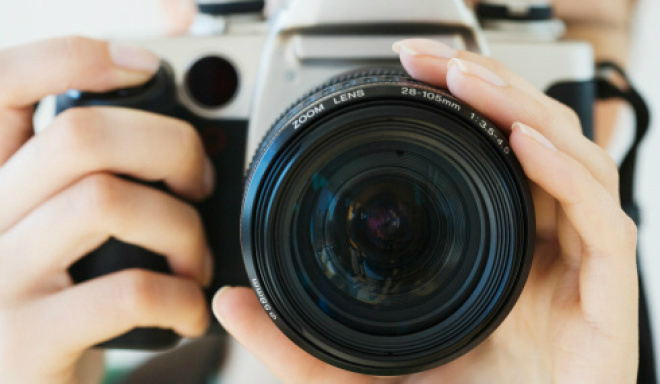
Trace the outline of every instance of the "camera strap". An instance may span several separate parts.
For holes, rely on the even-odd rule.
[[[634,175],[639,146],[648,130],[650,122],[650,113],[647,105],[643,98],[633,86],[622,68],[613,62],[605,61],[597,64],[596,87],[598,100],[622,99],[631,106],[635,115],[636,121],[633,141],[630,146],[619,167],[620,177],[620,198],[622,207],[635,223],[639,225],[640,217],[639,209],[634,200]],[[614,75],[618,75],[625,83],[622,87],[618,86],[613,79]]]
[[[619,167],[620,179],[620,196],[621,206],[636,224],[640,224],[640,212],[634,198],[635,167],[640,145],[649,128],[650,122],[650,112],[644,99],[634,87],[622,68],[613,62],[605,61],[597,64],[596,87],[597,99],[601,100],[620,99],[628,103],[632,108],[635,115],[635,130],[633,140]],[[640,272],[639,281],[639,355],[638,384],[653,384],[657,383],[652,335],[646,297],[642,280],[642,276]],[[623,86],[617,85],[613,77],[618,75],[623,81]]]

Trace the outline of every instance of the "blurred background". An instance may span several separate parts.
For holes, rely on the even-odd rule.
[[[50,37],[77,34],[101,38],[139,38],[170,35],[181,30],[181,25],[172,16],[173,9],[186,1],[148,0],[0,0],[0,49],[27,42]],[[654,328],[654,339],[656,347],[656,365],[660,371],[660,272],[660,176],[658,169],[660,165],[660,46],[657,41],[660,37],[660,0],[639,0],[633,18],[631,43],[629,49],[628,73],[648,103],[652,113],[652,127],[641,148],[636,177],[636,193],[642,216],[639,237],[641,260]],[[615,160],[620,161],[632,138],[631,130],[634,120],[631,111],[627,109],[619,113],[617,127],[608,150]],[[107,355],[112,365],[133,364],[146,358],[148,354],[133,352],[114,352]],[[49,63],[43,63],[45,69]]]

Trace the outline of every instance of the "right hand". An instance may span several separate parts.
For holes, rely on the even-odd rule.
[[[536,216],[535,251],[530,273],[520,297],[503,323],[485,340],[467,353],[444,365],[426,371],[400,377],[374,377],[341,370],[306,353],[280,331],[263,309],[254,292],[248,288],[223,288],[215,296],[213,308],[224,329],[262,361],[285,383],[313,384],[332,383],[352,384],[501,383],[511,384],[550,383],[634,383],[637,375],[638,355],[638,287],[636,257],[636,226],[620,207],[618,192],[618,174],[615,164],[605,151],[583,136],[578,116],[566,106],[540,92],[529,83],[494,60],[472,52],[460,51],[431,40],[411,39],[396,43],[403,66],[412,77],[438,87],[445,87],[455,96],[481,113],[507,134],[512,149],[530,181]]]
[[[0,383],[76,383],[76,364],[87,348],[137,327],[171,328],[183,336],[199,336],[208,327],[209,315],[201,287],[209,282],[210,251],[206,241],[201,220],[196,210],[177,197],[115,176],[119,174],[147,181],[163,180],[173,193],[186,200],[201,200],[211,193],[214,183],[212,166],[193,127],[182,121],[141,111],[108,107],[73,108],[59,115],[43,133],[32,136],[32,118],[35,103],[46,95],[60,93],[70,88],[98,92],[138,85],[148,80],[158,68],[159,58],[147,51],[84,38],[63,38],[0,51]],[[126,270],[74,285],[66,271],[70,265],[105,242],[111,237],[146,248],[166,257],[175,275],[158,274],[144,270]]]

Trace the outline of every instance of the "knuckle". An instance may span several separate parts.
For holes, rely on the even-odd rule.
[[[62,55],[66,57],[66,59],[74,62],[83,58],[88,47],[90,40],[81,36],[72,35],[74,36],[68,36],[61,38],[60,42],[61,50]]]
[[[566,195],[567,203],[571,205],[576,205],[581,204],[588,200],[592,197],[591,186],[596,182],[593,176],[586,167],[579,163],[577,163],[572,167],[572,171],[568,175],[568,180],[566,184],[567,191]]]
[[[571,108],[565,104],[549,96],[545,96],[543,100],[547,100],[549,104],[545,106],[541,121],[550,121],[555,122],[560,132],[566,129],[582,134],[582,127],[580,119],[577,113]]]
[[[550,98],[553,102],[556,107],[557,115],[553,118],[560,124],[567,127],[572,131],[582,134],[582,127],[580,119],[577,113],[573,109],[559,101]]]
[[[587,161],[587,165],[592,171],[600,183],[612,194],[616,195],[618,191],[619,177],[619,172],[617,164],[614,160],[608,153],[595,143],[585,138],[584,140],[587,144],[590,156]]]
[[[61,113],[56,119],[51,134],[55,136],[55,140],[59,150],[74,154],[78,158],[79,156],[89,152],[90,148],[93,148],[96,140],[95,135],[95,129],[93,129],[95,117],[93,108],[72,108]]]
[[[182,235],[181,238],[184,248],[192,251],[194,255],[201,255],[205,253],[207,245],[204,225],[199,212],[194,208],[187,204],[183,204],[177,219],[177,225]]]
[[[159,288],[153,273],[144,270],[132,269],[120,273],[120,280],[118,284],[117,296],[117,302],[122,313],[131,316],[137,316],[136,321],[139,321],[140,314],[151,313],[157,305]]]
[[[180,122],[177,126],[176,132],[177,132],[176,144],[177,144],[179,153],[181,153],[186,161],[183,163],[188,164],[192,163],[194,158],[198,157],[203,148],[200,137],[194,127],[190,124],[186,122]]]
[[[185,175],[186,180],[192,175],[200,174],[198,169],[203,162],[202,159],[205,153],[202,141],[196,129],[190,124],[186,122],[180,122],[176,124],[175,133],[175,149],[177,156],[173,157],[176,162],[172,168],[177,175]]]
[[[196,318],[193,319],[193,324],[191,325],[191,329],[188,336],[191,337],[200,337],[205,333],[209,326],[210,319],[208,311],[204,302],[202,301],[200,305],[196,306],[200,309],[198,310]],[[197,296],[202,297],[201,293]]]
[[[78,185],[78,193],[76,197],[77,204],[81,209],[94,217],[106,219],[114,216],[121,202],[121,188],[119,179],[109,174],[100,173],[85,177]]]
[[[69,36],[65,36],[60,39],[60,45],[61,43],[63,53],[70,56],[71,58],[75,58],[80,57],[74,55],[80,55],[81,52],[85,52],[85,49],[89,43],[91,39],[77,35],[73,35]]]
[[[199,242],[199,240],[204,238],[204,227],[202,219],[200,213],[196,209],[191,206],[186,204],[185,207],[186,221],[186,227],[189,228],[190,232],[195,235],[195,241]]]
[[[599,150],[600,155],[601,159],[602,174],[604,175],[605,181],[608,185],[608,187],[618,190],[619,180],[619,172],[618,167],[616,163],[612,157],[603,150]]]
[[[204,294],[199,286],[192,282],[187,281],[183,283],[187,285],[189,291],[188,300],[191,304],[191,309],[187,318],[186,330],[181,330],[189,337],[197,337],[202,335],[208,327],[209,321],[208,311]]]
[[[557,111],[553,108],[549,107],[548,105],[543,103],[542,101],[531,99],[530,102],[531,107],[530,108],[531,111],[538,116],[537,118],[539,122],[543,122],[549,126],[547,127],[552,127],[554,122],[558,120]],[[547,135],[551,142],[555,139],[554,135],[562,133],[560,130],[554,129],[549,129]],[[549,136],[552,132],[553,136]]]
[[[581,132],[582,128],[580,119],[577,113],[573,109],[562,103],[559,103],[563,115],[568,125],[572,127]]]
[[[614,159],[604,150],[601,147],[594,143],[600,155],[602,163],[606,173],[611,176],[618,176],[619,171],[618,166]]]
[[[191,207],[190,209],[192,218],[190,222],[190,226],[192,235],[190,242],[192,243],[189,247],[189,249],[194,250],[194,254],[198,257],[197,261],[199,264],[199,268],[205,268],[204,261],[202,258],[207,252],[208,243],[206,238],[205,229],[200,214],[196,210]]]
[[[101,91],[105,88],[103,86],[112,76],[112,71],[113,65],[107,52],[106,45],[108,43],[76,35],[61,38],[57,40],[60,43],[56,47],[58,58],[76,76],[69,76],[61,80],[62,82],[60,89],[68,89],[77,88],[76,84],[80,78],[88,78],[86,88],[91,91]]]

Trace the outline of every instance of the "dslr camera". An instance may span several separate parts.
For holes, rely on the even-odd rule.
[[[214,276],[207,299],[222,285],[251,285],[268,315],[287,336],[310,354],[343,369],[375,375],[398,375],[421,371],[451,361],[483,341],[506,317],[522,290],[532,261],[535,232],[534,208],[526,178],[501,131],[475,110],[445,91],[412,79],[403,70],[391,46],[398,39],[423,37],[442,41],[454,47],[493,56],[549,94],[576,110],[587,135],[591,133],[594,93],[592,52],[589,44],[562,40],[563,23],[553,17],[550,1],[494,0],[478,2],[473,10],[460,0],[292,0],[270,5],[267,18],[262,15],[263,1],[232,1],[199,3],[202,13],[188,36],[135,42],[161,55],[163,64],[153,79],[143,86],[100,94],[71,91],[57,97],[57,110],[86,105],[108,105],[138,108],[188,120],[198,129],[216,169],[217,192],[198,206],[215,259]],[[140,267],[170,273],[164,257],[113,239],[71,266],[70,273],[77,282],[125,268]],[[109,348],[157,348],[173,345],[179,338],[169,330],[140,328],[102,344]],[[223,332],[217,324],[208,332]]]

